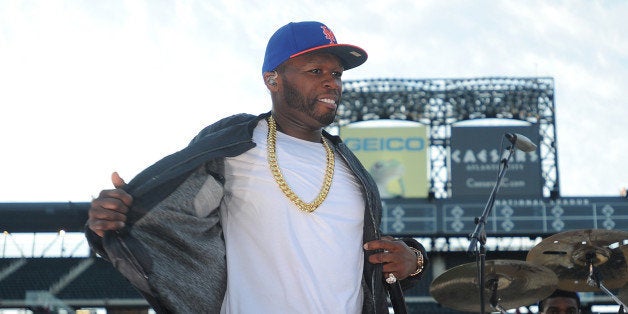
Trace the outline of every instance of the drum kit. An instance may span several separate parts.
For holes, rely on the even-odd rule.
[[[489,304],[497,311],[505,314],[507,310],[534,304],[548,296],[556,289],[578,292],[604,292],[620,306],[620,311],[626,308],[625,303],[628,299],[628,291],[620,288],[628,285],[628,244],[624,244],[628,239],[628,231],[587,229],[562,232],[545,238],[528,252],[526,261],[512,260],[486,260],[484,270],[484,282],[478,286],[478,263],[474,262],[454,267],[446,271],[435,279],[430,286],[430,293],[439,304],[452,309],[470,312],[480,312],[484,303]],[[614,295],[609,289],[620,289],[618,295]],[[481,301],[480,294],[485,299]],[[481,294],[480,287],[484,290]]]

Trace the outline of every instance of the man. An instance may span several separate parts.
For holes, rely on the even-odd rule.
[[[111,261],[116,268],[136,286],[157,312],[256,313],[387,313],[386,287],[410,286],[419,279],[427,262],[424,248],[412,239],[397,240],[380,235],[381,202],[375,183],[356,158],[338,137],[329,134],[322,129],[333,122],[342,91],[341,78],[343,71],[360,65],[367,60],[366,52],[359,47],[338,43],[331,29],[319,22],[289,23],[275,32],[268,42],[262,70],[264,82],[271,94],[272,111],[258,116],[242,114],[226,118],[206,128],[184,149],[163,159],[142,172],[127,184],[115,172],[112,178],[115,189],[102,191],[91,204],[86,235],[94,250]]]
[[[576,314],[580,313],[580,300],[578,294],[574,292],[557,289],[549,296],[539,302],[539,313],[544,314]]]

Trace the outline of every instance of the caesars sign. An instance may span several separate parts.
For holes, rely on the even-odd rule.
[[[428,189],[427,134],[426,127],[422,124],[411,122],[401,124],[390,122],[388,126],[382,125],[383,120],[378,120],[376,126],[373,121],[355,123],[340,128],[340,134],[344,142],[359,159],[375,180],[382,198],[423,198],[427,197]]]
[[[467,196],[489,196],[495,184],[501,160],[507,156],[507,151],[502,149],[512,144],[505,138],[505,133],[516,133],[526,136],[539,147],[539,132],[538,125],[534,124],[529,126],[452,126],[451,141],[451,171],[452,197]],[[499,188],[498,196],[540,198],[542,194],[541,164],[538,149],[528,153],[517,150],[509,162],[507,170]],[[501,148],[502,139],[504,142]]]

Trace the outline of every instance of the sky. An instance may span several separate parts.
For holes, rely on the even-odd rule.
[[[261,67],[267,39],[281,26],[291,21],[320,20],[333,30],[339,42],[362,46],[370,56],[364,65],[345,72],[342,79],[405,78],[554,77],[555,86],[556,130],[560,191],[562,196],[618,196],[622,187],[628,187],[628,138],[625,133],[628,125],[628,1],[569,0],[565,1],[422,0],[358,1],[286,1],[114,0],[106,1],[72,0],[22,1],[0,0],[0,202],[85,202],[111,186],[110,173],[117,170],[127,181],[153,162],[184,147],[199,130],[218,119],[238,112],[261,113],[270,110],[270,97],[262,82]]]

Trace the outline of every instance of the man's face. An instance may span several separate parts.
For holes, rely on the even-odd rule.
[[[280,94],[280,104],[276,110],[286,110],[302,123],[315,128],[328,125],[333,122],[342,92],[341,76],[343,72],[343,68],[338,58],[328,53],[314,53],[296,57],[287,61],[283,67]]]
[[[547,314],[575,314],[579,313],[578,305],[576,300],[572,298],[562,297],[556,297],[554,298],[550,298],[545,301],[543,305],[544,307],[540,313]]]

